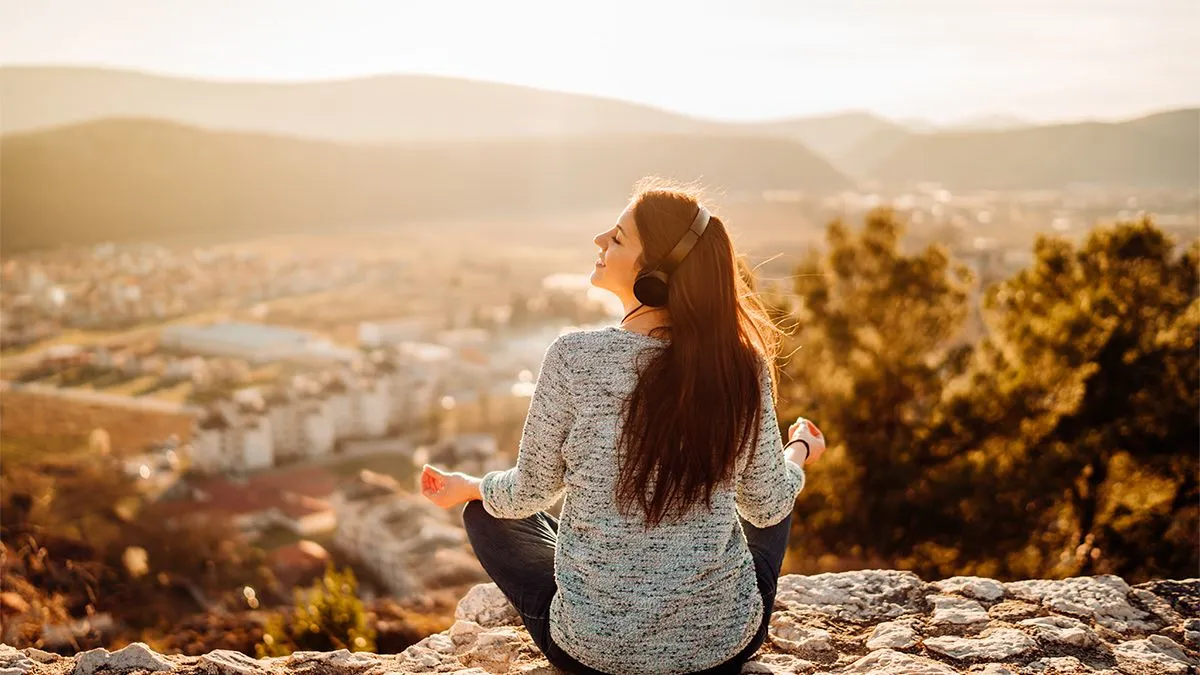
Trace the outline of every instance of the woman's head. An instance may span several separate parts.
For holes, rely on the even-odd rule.
[[[713,214],[703,234],[668,279],[668,324],[654,330],[668,341],[640,370],[638,383],[628,403],[624,443],[631,451],[622,470],[618,501],[641,502],[651,523],[661,519],[670,506],[687,510],[702,494],[707,502],[716,483],[731,477],[736,458],[751,439],[757,439],[761,411],[760,364],[767,363],[773,380],[780,334],[754,291],[752,274],[739,256],[721,219]],[[656,266],[675,245],[695,220],[699,202],[696,192],[658,182],[642,182],[614,227],[596,237],[605,264],[593,273],[593,284],[616,293],[629,308],[637,272]],[[651,495],[642,491],[654,472],[668,481],[659,481]]]
[[[634,195],[611,228],[594,236],[593,242],[600,248],[591,278],[592,284],[615,294],[627,308],[638,304],[633,287],[640,272],[657,267],[690,228],[698,212],[699,196],[694,192],[655,180],[647,180],[639,183]],[[730,304],[729,291],[733,290],[737,262],[729,236],[719,218],[712,218],[704,232],[675,271],[670,275],[669,292],[671,300],[693,304],[695,299],[725,297],[725,304]]]

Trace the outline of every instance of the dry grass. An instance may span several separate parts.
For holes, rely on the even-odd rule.
[[[131,396],[151,386],[158,381],[158,376],[152,375],[143,375],[102,390],[104,393],[116,395]]]
[[[105,405],[99,403],[70,400],[23,391],[7,391],[0,399],[0,438],[50,439],[58,437],[86,437],[94,428],[104,428],[110,433],[112,450],[117,455],[140,451],[147,444],[160,441],[175,433],[184,443],[191,439],[194,417],[185,413],[169,413]]]
[[[250,372],[247,377],[247,382],[252,384],[269,383],[276,381],[281,376],[283,365],[278,363],[271,363],[255,369]]]
[[[146,396],[152,398],[180,404],[187,402],[193,390],[194,385],[189,380],[166,388],[160,389]]]

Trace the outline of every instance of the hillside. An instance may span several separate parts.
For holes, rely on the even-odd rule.
[[[470,140],[487,138],[642,133],[692,133],[719,129],[720,125],[629,102],[497,83],[436,76],[394,75],[336,81],[288,83],[203,81],[116,70],[58,67],[0,67],[0,98],[5,101],[0,133],[20,133],[111,118],[154,118],[211,129],[245,131],[344,142],[379,142],[413,140]]]
[[[760,133],[794,139],[830,160],[835,166],[845,171],[856,165],[858,148],[870,138],[894,135],[906,135],[910,132],[902,126],[866,112],[848,112],[842,114],[796,118],[753,125],[748,128]]]
[[[910,185],[919,181],[938,181],[954,189],[1055,189],[1074,183],[1095,183],[1114,186],[1170,187],[1193,188],[1200,184],[1200,109],[1186,109],[1162,113],[1130,121],[1113,123],[1089,122],[982,132],[943,133],[914,136],[870,168],[865,168],[862,174],[893,186]]]
[[[973,116],[940,126],[940,130],[949,131],[998,131],[1019,128],[1033,125],[1032,123],[1018,116],[1001,113],[997,114]]]
[[[112,118],[160,119],[214,130],[244,131],[341,142],[379,142],[585,136],[617,134],[741,134],[790,138],[836,162],[862,139],[881,131],[899,131],[904,128],[869,113],[856,112],[755,123],[725,123],[700,119],[625,101],[490,82],[436,76],[395,75],[322,82],[215,82],[112,69],[32,66],[0,68],[0,97],[6,101],[0,133],[24,133]]]
[[[2,242],[6,250],[142,238],[199,230],[209,234],[248,235],[285,231],[333,231],[342,226],[377,225],[480,216],[530,216],[604,206],[619,209],[638,178],[650,174],[704,182],[728,190],[802,189],[818,194],[846,188],[849,180],[798,143],[760,137],[663,134],[612,135],[565,139],[521,139],[480,142],[417,142],[383,145],[338,144],[259,134],[209,131],[156,120],[107,120],[41,132],[0,138],[0,182],[4,185]]]
[[[781,576],[766,640],[741,673],[797,673],[805,675],[954,675],[961,672],[1000,675],[1105,673],[1111,675],[1189,675],[1200,666],[1200,621],[1195,616],[1200,596],[1200,580],[1162,580],[1131,586],[1115,575],[1006,582],[980,577],[953,577],[929,583],[907,571],[863,570],[850,572]],[[97,648],[68,658],[38,650],[0,646],[0,667],[18,672],[91,674],[98,671],[115,675],[151,671],[179,673],[320,673],[342,675],[391,672],[418,673],[561,675],[536,648],[515,610],[494,583],[475,585],[457,605],[454,624],[446,631],[432,634],[398,654],[301,651],[285,657],[258,659],[225,649],[198,656],[163,656],[139,642],[114,652]]]
[[[849,175],[859,179],[870,178],[878,164],[922,135],[899,127],[880,129],[868,136],[859,140],[852,146],[844,150],[836,160],[837,166]]]

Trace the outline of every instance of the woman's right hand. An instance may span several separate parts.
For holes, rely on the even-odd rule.
[[[480,480],[461,472],[446,472],[428,464],[423,464],[421,476],[421,494],[438,506],[444,508],[451,508],[472,499],[472,485]]]
[[[799,416],[789,428],[789,442],[796,440],[803,440],[809,447],[807,459],[802,461],[802,465],[807,465],[816,461],[824,452],[826,448],[825,439],[821,431],[811,421]],[[803,451],[804,443],[796,443],[787,449],[799,452]]]

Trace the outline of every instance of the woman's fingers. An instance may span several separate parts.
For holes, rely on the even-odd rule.
[[[448,508],[454,505],[452,497],[448,488],[451,475],[440,472],[436,467],[425,465],[422,471],[422,491],[431,502],[443,508]]]
[[[431,497],[444,489],[446,481],[445,477],[433,466],[427,464],[423,466],[421,478],[422,484],[422,491],[427,496]]]

